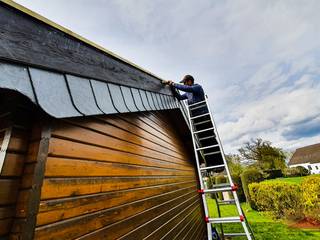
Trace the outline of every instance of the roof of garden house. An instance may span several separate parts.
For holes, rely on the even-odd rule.
[[[289,165],[301,164],[308,163],[320,163],[320,143],[312,145],[311,145],[296,149],[295,153],[294,153],[289,162]]]
[[[0,0],[0,23],[1,27],[0,50],[0,89],[10,89],[21,93],[52,116],[60,118],[93,115],[143,111],[172,109],[180,107],[169,88],[162,85],[159,77],[102,47],[39,15],[10,0]]]

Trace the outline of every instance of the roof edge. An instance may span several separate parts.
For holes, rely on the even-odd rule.
[[[54,22],[35,12],[17,3],[12,0],[0,0],[0,2],[2,2],[32,17],[68,35],[73,37],[82,42],[103,52],[129,65],[156,78],[160,79],[158,80],[163,80],[163,79],[149,71],[126,59],[103,47],[87,39],[76,33],[75,33],[68,29]]]

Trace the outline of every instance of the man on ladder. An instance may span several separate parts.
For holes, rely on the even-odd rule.
[[[190,75],[185,75],[183,79],[179,82],[183,84],[179,84],[175,83],[171,80],[167,81],[163,81],[163,83],[169,85],[173,90],[177,89],[182,91],[186,93],[182,95],[181,96],[179,92],[175,91],[173,91],[173,92],[175,96],[178,100],[188,100],[188,104],[190,105],[205,100],[205,96],[204,91],[201,85],[197,84],[194,83],[194,78]]]
[[[191,132],[197,167],[200,185],[199,193],[201,193],[207,227],[208,239],[220,239],[215,228],[212,228],[212,223],[220,225],[220,236],[223,240],[226,237],[233,237],[244,236],[249,240],[254,239],[253,234],[242,210],[236,192],[237,188],[233,183],[230,172],[228,168],[219,136],[208,105],[207,98],[204,93],[203,88],[198,84],[194,84],[194,78],[190,75],[186,75],[180,83],[184,85],[175,83],[172,81],[163,81],[163,84],[171,86],[173,93],[178,100],[188,100],[188,118]],[[233,200],[223,201],[219,201],[215,197],[218,213],[218,218],[210,218],[206,198],[206,194],[213,194],[215,195],[220,192],[231,192],[233,196]],[[228,183],[224,184],[214,184],[209,188],[205,188],[206,185],[202,176],[202,172],[221,171],[224,170],[228,179]],[[239,215],[231,217],[221,217],[220,205],[235,204],[235,206]],[[223,224],[228,224],[231,223],[241,223],[244,232],[234,233],[225,233],[223,229]],[[180,94],[176,89],[183,91],[185,94]]]

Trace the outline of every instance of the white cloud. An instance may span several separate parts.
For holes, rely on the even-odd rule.
[[[209,97],[227,151],[231,151],[240,147],[241,143],[249,138],[264,137],[278,145],[287,148],[309,144],[320,139],[301,135],[300,141],[287,139],[282,135],[300,122],[319,114],[320,49],[320,1],[316,0],[303,1],[297,0],[255,0],[222,1],[202,0],[198,1],[140,0],[135,1],[127,0],[65,0],[17,0],[17,1],[57,22],[150,70],[163,78],[178,79],[186,73],[192,74],[203,84]]]

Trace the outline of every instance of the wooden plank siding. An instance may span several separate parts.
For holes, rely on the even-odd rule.
[[[15,219],[15,211],[18,199],[18,197],[21,185],[21,179],[23,172],[25,158],[27,151],[30,132],[30,123],[28,113],[26,113],[26,107],[28,106],[25,101],[21,101],[21,97],[14,94],[5,94],[1,92],[0,95],[0,142],[2,143],[6,129],[11,128],[11,135],[0,174],[0,239],[8,239],[10,234],[11,228]]]
[[[48,149],[48,156],[46,162],[34,237],[36,239],[168,239],[172,239],[177,235],[181,235],[185,239],[203,239],[205,232],[205,224],[203,220],[200,197],[197,191],[197,183],[193,155],[177,131],[173,119],[167,116],[165,111],[159,112],[150,112],[67,119],[53,121]]]

